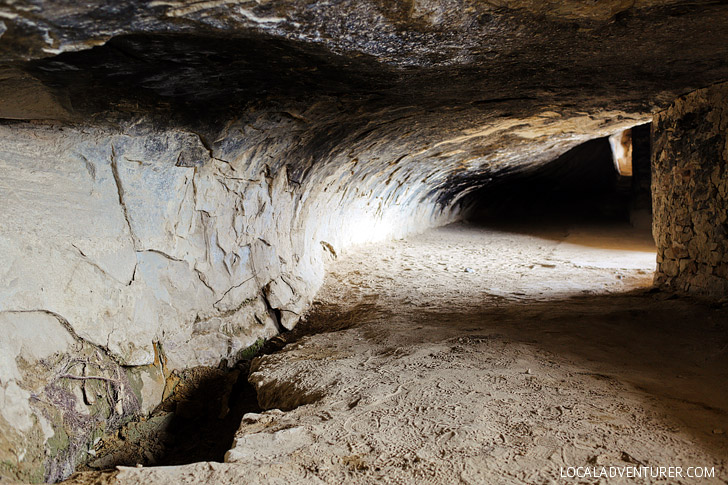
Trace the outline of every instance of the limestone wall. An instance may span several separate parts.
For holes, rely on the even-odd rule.
[[[461,110],[448,119],[440,112],[385,106],[374,112],[347,106],[339,100],[324,98],[254,106],[215,126],[164,125],[147,117],[102,124],[63,124],[43,122],[4,122],[0,129],[0,283],[0,476],[53,481],[69,475],[78,462],[91,458],[90,447],[96,437],[134,415],[150,412],[168,392],[177,370],[235,362],[247,348],[295,324],[322,282],[326,261],[353,245],[401,236],[457,219],[459,202],[477,180],[497,170],[554,157],[585,140],[640,123],[645,115],[605,111],[589,115],[545,113],[515,120],[483,116],[482,109]]]
[[[658,266],[655,280],[658,285],[668,289],[720,299],[728,295],[728,167],[728,82],[694,92],[678,99],[669,108],[655,115],[653,126],[653,204],[654,218],[653,231],[658,250]]]
[[[257,131],[243,123],[234,127],[235,137],[221,139],[210,151],[195,132],[138,126],[113,132],[96,128],[25,124],[0,126],[0,187],[0,250],[4,263],[0,268],[0,447],[6,475],[27,479],[58,479],[71,474],[74,464],[89,457],[87,450],[94,437],[134,414],[149,412],[161,401],[171,372],[200,365],[215,366],[226,359],[232,364],[249,346],[295,324],[322,281],[325,261],[347,245],[396,236],[452,220],[455,212],[422,200],[421,187],[386,184],[393,174],[376,174],[376,167],[356,167],[356,163],[324,164],[302,184],[292,179],[292,132],[295,122],[265,113],[254,120],[271,131]]]

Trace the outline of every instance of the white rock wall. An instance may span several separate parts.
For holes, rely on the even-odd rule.
[[[446,221],[451,217],[424,205],[407,214],[383,208],[383,197],[396,198],[395,192],[369,199],[373,189],[363,190],[363,198],[346,208],[336,171],[318,177],[315,187],[301,188],[289,183],[286,167],[274,168],[270,158],[257,153],[253,143],[223,152],[226,161],[212,157],[197,135],[188,132],[136,129],[124,134],[90,129],[19,124],[0,126],[0,228],[0,250],[6,263],[0,267],[0,324],[2,361],[0,365],[0,427],[17,432],[5,450],[16,455],[19,467],[29,468],[31,461],[17,455],[18,445],[36,427],[45,442],[60,434],[88,438],[96,432],[94,427],[70,422],[64,415],[50,415],[34,403],[33,396],[44,396],[56,381],[79,406],[72,412],[109,419],[109,412],[84,404],[82,368],[69,369],[78,380],[66,377],[69,357],[57,363],[55,355],[74,355],[77,341],[99,350],[114,369],[103,369],[103,378],[112,378],[123,365],[154,369],[157,351],[163,352],[163,372],[201,365],[216,365],[223,359],[235,360],[238,353],[261,339],[275,335],[281,326],[292,328],[322,281],[324,259],[342,245],[391,236]],[[137,401],[115,410],[116,417],[152,409],[161,399],[164,378],[146,379],[136,391]],[[60,450],[36,450],[35,462],[56,473],[46,478],[59,479],[72,471],[72,463],[83,458],[83,447],[73,450],[78,457],[61,454],[63,464],[50,454]],[[32,363],[21,372],[14,363],[18,357]],[[117,396],[105,396],[115,407]],[[416,216],[404,226],[405,215]],[[45,397],[61,409],[61,403]]]
[[[404,115],[395,110],[346,118],[329,102],[305,104],[299,111],[250,110],[212,134],[155,125],[143,120],[113,128],[17,122],[0,125],[0,251],[6,264],[0,266],[0,437],[1,474],[19,478],[57,480],[70,474],[78,461],[88,459],[88,446],[101,432],[119,425],[127,416],[148,412],[161,401],[170,371],[234,361],[249,346],[295,324],[322,282],[325,261],[351,245],[401,236],[457,219],[457,196],[441,199],[451,180],[491,165],[501,167],[551,158],[587,139],[640,122],[644,117],[610,113],[578,119],[549,112],[514,125],[465,117],[460,129],[442,128],[440,113]]]

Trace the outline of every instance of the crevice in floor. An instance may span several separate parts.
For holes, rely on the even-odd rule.
[[[112,434],[102,437],[95,443],[88,461],[78,468],[77,472],[111,470],[118,466],[169,466],[200,462],[223,462],[225,453],[230,449],[244,414],[264,411],[258,403],[256,389],[247,381],[254,357],[275,353],[308,335],[333,332],[350,328],[361,320],[361,315],[370,314],[375,307],[372,303],[357,304],[351,309],[342,311],[331,305],[315,302],[306,317],[291,331],[279,334],[253,349],[255,353],[231,367],[224,361],[217,367],[198,367],[181,372],[173,372],[169,381],[173,389],[170,394],[150,415],[132,419]],[[297,405],[315,401],[319,397],[311,396]]]
[[[113,434],[102,437],[95,445],[91,453],[95,454],[79,471],[112,469],[118,466],[156,466],[177,465],[201,461],[222,462],[225,453],[230,447],[243,415],[247,413],[260,411],[254,390],[247,380],[250,361],[245,359],[229,369],[224,361],[219,367],[199,367],[173,374],[172,379],[177,382],[172,392],[149,416],[131,420]]]

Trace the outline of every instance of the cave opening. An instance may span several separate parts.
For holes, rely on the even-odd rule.
[[[586,267],[613,266],[615,277],[621,280],[624,276],[621,271],[634,268],[643,276],[636,287],[625,286],[624,292],[652,284],[656,250],[652,236],[650,150],[650,124],[639,125],[611,136],[587,141],[549,162],[521,167],[491,177],[463,200],[463,216],[469,223],[502,232],[528,235],[546,240],[557,241],[565,247],[583,246],[581,255],[578,250],[563,260]],[[624,150],[615,150],[612,140],[617,137],[621,140],[626,134],[629,157],[624,161]],[[582,291],[588,293],[586,286]]]
[[[567,480],[563,470],[696,468],[718,481],[727,480],[728,276],[728,63],[728,6],[723,2],[544,2],[394,1],[136,2],[63,3],[18,0],[0,8],[0,252],[6,263],[0,267],[0,482],[137,483],[387,483],[531,483]]]
[[[555,221],[562,219],[626,222],[651,230],[650,153],[650,124],[636,126],[616,134],[628,133],[629,156],[627,162],[618,161],[609,139],[616,135],[587,141],[549,162],[518,167],[514,170],[499,173],[476,191],[469,193],[463,211],[466,219],[482,222],[487,221],[504,222],[510,219],[520,219],[526,222],[537,222],[542,219]],[[620,162],[629,167],[629,173],[621,172],[618,166]]]

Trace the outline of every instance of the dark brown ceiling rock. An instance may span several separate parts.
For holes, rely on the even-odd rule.
[[[72,108],[107,108],[109,89],[117,96],[114,108],[129,108],[148,94],[157,102],[205,105],[208,110],[210,99],[227,104],[273,93],[374,93],[395,102],[430,105],[503,104],[525,100],[581,106],[584,110],[608,105],[647,111],[656,103],[663,105],[678,94],[728,78],[728,47],[724,33],[728,27],[728,5],[722,1],[530,1],[416,0],[400,1],[257,1],[52,2],[18,0],[0,7],[4,33],[0,39],[1,61],[18,66],[57,90],[61,98],[70,91]]]

